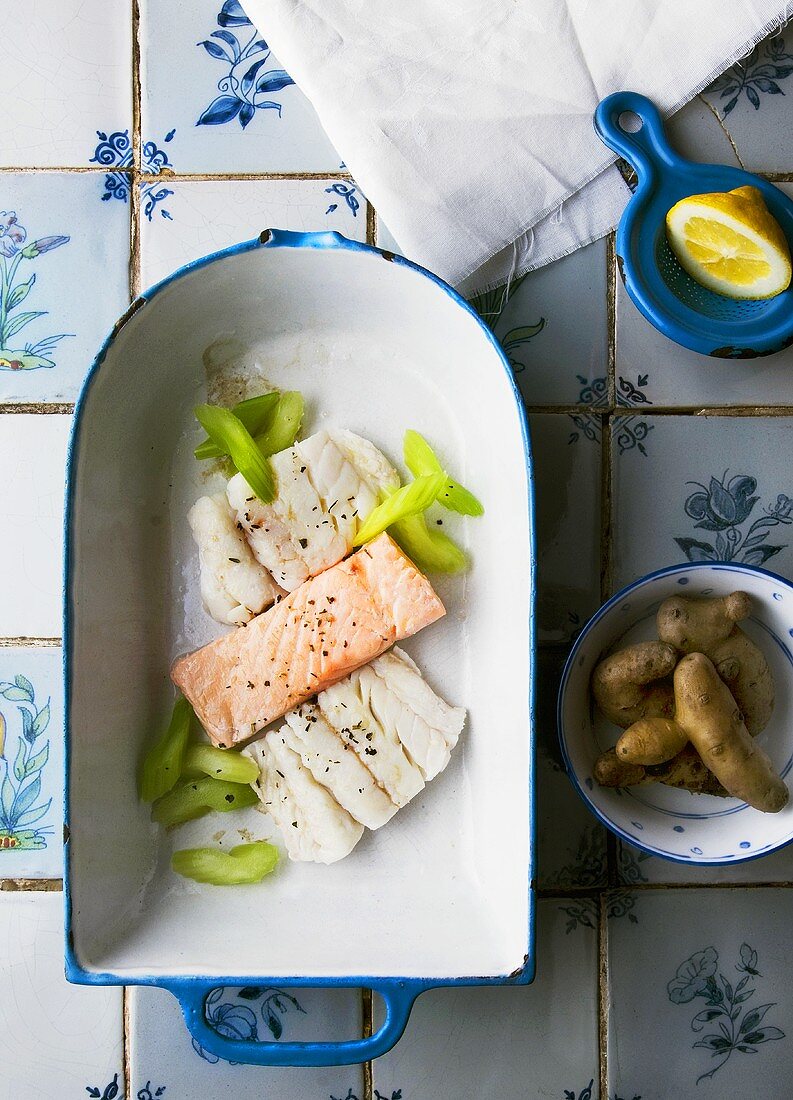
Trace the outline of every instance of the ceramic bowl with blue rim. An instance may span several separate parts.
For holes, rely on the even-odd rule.
[[[623,789],[600,787],[592,773],[598,755],[615,745],[621,730],[600,715],[591,698],[590,681],[594,667],[605,654],[632,644],[657,638],[656,615],[660,603],[670,596],[705,597],[746,591],[754,603],[751,618],[740,625],[766,655],[775,683],[775,705],[771,720],[757,740],[790,787],[793,762],[793,585],[777,575],[753,566],[731,563],[685,563],[647,575],[612,597],[589,621],[574,644],[563,673],[558,700],[558,724],[562,753],[570,779],[595,816],[618,836],[651,854],[684,863],[728,865],[763,856],[793,841],[793,800],[778,814],[764,814],[737,799],[695,794],[658,783]]]

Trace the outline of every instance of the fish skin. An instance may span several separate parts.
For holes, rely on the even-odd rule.
[[[235,517],[224,494],[200,497],[188,513],[188,521],[199,551],[201,593],[205,609],[218,622],[235,625],[246,622],[272,604],[281,591],[272,579],[270,573],[256,560],[246,539],[237,527]]]
[[[396,641],[409,636],[443,616],[446,611],[429,582],[385,532],[350,557],[304,583],[242,629],[233,631],[196,651],[177,658],[170,669],[173,682],[189,700],[213,743],[228,747],[250,741],[260,729],[385,651]]]
[[[318,782],[329,790],[339,804],[363,825],[372,830],[379,828],[392,818],[398,808],[378,784],[370,771],[354,751],[350,751],[335,729],[328,722],[317,705],[308,703],[286,715],[286,724],[280,729],[287,745],[301,756],[302,762]]]
[[[291,860],[330,864],[348,856],[363,834],[363,826],[338,804],[331,793],[314,779],[310,771],[302,765],[300,756],[289,747],[280,729],[269,731],[266,737],[245,750],[260,768],[260,778],[254,785],[264,810],[271,815],[282,834]]]

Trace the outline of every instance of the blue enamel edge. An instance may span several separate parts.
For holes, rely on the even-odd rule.
[[[556,712],[557,734],[566,773],[576,791],[592,814],[610,831],[629,844],[651,855],[682,864],[702,866],[729,866],[752,861],[793,844],[793,838],[767,845],[746,855],[737,854],[728,858],[696,858],[673,854],[657,848],[628,833],[604,815],[592,801],[581,783],[569,757],[564,731],[563,706],[567,682],[574,667],[575,661],[589,631],[618,603],[631,593],[657,579],[702,569],[762,576],[775,581],[793,595],[793,584],[774,572],[755,566],[722,562],[686,562],[660,569],[647,574],[623,588],[602,605],[581,630],[566,660],[559,687]]]
[[[451,286],[429,271],[400,255],[349,239],[336,232],[300,232],[270,228],[255,238],[191,261],[140,294],[120,318],[102,344],[82,384],[76,404],[67,452],[64,518],[63,643],[65,770],[64,801],[64,873],[65,975],[70,982],[87,985],[135,985],[167,988],[180,1002],[187,1026],[206,1049],[222,1058],[250,1064],[304,1066],[357,1064],[385,1053],[401,1038],[415,998],[427,989],[444,986],[501,985],[529,984],[535,977],[536,913],[535,882],[536,840],[536,813],[534,743],[536,706],[535,674],[536,594],[536,535],[534,517],[534,474],[528,420],[518,387],[498,340],[475,311]],[[529,635],[529,732],[532,750],[529,754],[529,815],[528,826],[529,864],[527,942],[523,963],[509,974],[468,977],[381,977],[357,975],[340,978],[287,978],[256,975],[194,976],[160,974],[125,976],[114,972],[85,970],[76,957],[72,929],[70,844],[71,783],[70,688],[71,654],[71,615],[70,588],[76,469],[81,421],[89,390],[117,335],[135,313],[170,284],[185,275],[223,259],[262,247],[277,248],[339,249],[368,253],[412,270],[434,283],[474,319],[502,363],[515,401],[522,438],[527,479],[527,504],[530,533],[528,570],[530,581]],[[364,987],[380,993],[386,1004],[386,1020],[379,1030],[368,1038],[344,1042],[253,1042],[225,1039],[206,1024],[203,1011],[205,996],[217,986],[274,985],[284,987]]]
[[[644,240],[637,253],[632,244],[636,221],[645,214],[654,192],[662,193],[670,188],[665,177],[681,173],[693,182],[689,194],[705,191],[724,191],[747,185],[759,188],[793,248],[793,201],[771,182],[738,167],[697,162],[681,157],[667,141],[661,116],[653,103],[638,92],[615,92],[601,101],[594,114],[595,131],[604,143],[627,159],[636,170],[638,179],[636,190],[626,206],[617,228],[615,247],[625,288],[634,304],[649,322],[671,340],[698,353],[719,358],[761,357],[779,352],[793,342],[793,311],[789,308],[793,289],[784,292],[774,304],[776,317],[769,320],[760,317],[731,324],[702,315],[678,302],[674,307],[679,317],[671,316],[657,299],[671,293],[657,270],[657,260],[649,241]],[[641,132],[623,134],[614,123],[615,116],[627,111],[641,115],[644,124]],[[666,209],[671,208],[679,195],[666,199]],[[634,266],[642,269],[643,279],[634,278]],[[724,354],[727,347],[733,348],[733,355]],[[698,188],[695,182],[698,176],[702,181]]]

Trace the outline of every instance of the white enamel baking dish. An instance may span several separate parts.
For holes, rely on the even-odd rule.
[[[527,983],[533,978],[533,614],[534,568],[531,468],[526,420],[508,365],[490,332],[450,287],[404,259],[333,235],[267,231],[259,238],[191,264],[140,297],[116,326],[93,366],[78,404],[69,459],[66,523],[65,668],[67,698],[66,965],[70,981],[91,984],[155,984],[177,995],[194,1038],[219,1057],[258,1064],[343,1064],[376,1057],[398,1041],[417,993],[439,984]],[[213,815],[165,835],[136,797],[135,773],[147,739],[162,726],[173,698],[167,670],[175,654],[208,641],[218,630],[199,607],[196,558],[185,519],[188,506],[206,488],[191,450],[200,435],[191,408],[207,396],[205,364],[224,371],[224,359],[259,369],[277,387],[300,389],[307,398],[307,428],[331,422],[366,435],[397,460],[405,427],[414,427],[442,446],[451,467],[487,504],[484,519],[449,525],[470,550],[473,566],[465,576],[437,579],[449,615],[405,644],[434,686],[470,716],[451,765],[384,829],[367,834],[349,858],[330,867],[283,862],[261,885],[218,889],[179,879],[168,866],[172,848],[212,843],[218,829],[248,828],[258,838],[274,832],[268,818],[252,809],[231,822]],[[203,1003],[212,987],[265,985],[368,986],[386,999],[386,1022],[371,1038],[343,1043],[244,1042],[222,1037],[207,1024]]]

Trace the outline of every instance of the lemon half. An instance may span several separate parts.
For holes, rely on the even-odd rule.
[[[683,198],[668,211],[666,218],[667,235],[672,250],[687,273],[700,284],[717,293],[736,299],[763,299],[772,297],[787,289],[791,281],[790,249],[781,227],[769,212],[759,190],[751,186],[744,186],[731,191],[702,194]]]

